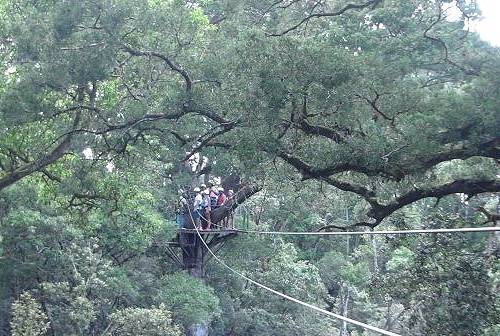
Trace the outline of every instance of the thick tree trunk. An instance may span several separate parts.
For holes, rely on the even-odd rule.
[[[375,235],[370,235],[372,246],[373,253],[373,257],[374,273],[377,274],[379,273],[378,254],[378,251],[376,239]]]
[[[188,270],[191,275],[197,278],[204,279],[204,254],[205,248],[201,240],[196,233],[186,233],[182,232],[181,235],[181,244],[183,248],[183,260],[184,268]]]
[[[205,245],[197,232],[187,231],[189,232],[181,231],[179,234],[179,244],[182,249],[182,260],[184,268],[194,277],[202,280],[206,277],[204,268],[205,262],[205,258],[207,251]],[[254,186],[247,186],[240,189],[233,198],[229,199],[225,205],[214,210],[211,214],[212,223],[216,224],[233,212],[238,206],[248,198],[260,190],[260,187]],[[186,329],[186,336],[208,336],[209,332],[209,327],[207,323],[201,324],[193,324]],[[235,235],[231,234],[220,235],[216,232],[210,232],[211,240],[208,244],[211,246],[229,238]],[[194,229],[194,224],[191,215],[194,211],[190,208],[184,219],[184,228],[189,229]],[[202,235],[207,236],[206,232]],[[214,239],[214,235],[218,235]]]
[[[350,289],[347,284],[343,284],[343,290],[344,288],[341,298],[341,303],[342,307],[341,308],[342,316],[347,317],[348,313],[348,309],[350,293]],[[347,336],[348,334],[347,326],[347,322],[342,320],[342,324],[339,336]]]
[[[184,266],[188,271],[190,275],[196,278],[204,280],[205,276],[204,267],[204,259],[206,248],[197,233],[188,232],[190,233],[181,232],[179,238],[183,247],[183,262]],[[186,336],[208,336],[208,324],[204,323],[200,324],[194,324],[186,328]]]

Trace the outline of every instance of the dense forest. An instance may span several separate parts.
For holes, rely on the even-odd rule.
[[[0,0],[0,335],[29,336],[169,336],[380,335],[417,335],[500,336],[500,206],[500,49],[484,41],[470,28],[482,13],[473,0]],[[211,183],[235,191],[223,206],[206,213],[213,225],[208,231],[193,221],[197,189]],[[378,231],[463,229],[490,228],[482,232],[372,234]]]

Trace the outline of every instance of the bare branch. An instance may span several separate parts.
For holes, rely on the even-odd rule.
[[[192,90],[193,81],[189,73],[181,66],[177,64],[167,56],[155,51],[142,51],[134,49],[129,46],[124,44],[123,49],[130,54],[134,56],[146,56],[158,58],[162,60],[169,66],[171,70],[180,74],[183,78],[185,82],[185,86],[186,92],[190,93]]]
[[[363,9],[372,6],[372,8],[379,4],[383,0],[370,0],[362,4],[348,4],[344,7],[339,10],[334,12],[322,13],[314,13],[309,15],[303,19],[295,25],[279,33],[268,34],[268,36],[279,37],[277,36],[282,36],[298,28],[310,20],[314,18],[339,16],[352,9]]]
[[[438,14],[435,21],[432,22],[425,30],[423,34],[424,38],[425,38],[439,45],[443,49],[444,55],[443,59],[447,63],[454,66],[464,72],[465,74],[478,76],[480,74],[475,70],[471,69],[467,69],[461,65],[458,64],[450,59],[448,47],[444,41],[438,37],[429,35],[429,33],[437,24],[443,20],[442,10],[440,2],[438,5]]]

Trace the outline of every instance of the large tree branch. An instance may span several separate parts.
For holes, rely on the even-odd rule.
[[[432,197],[439,198],[456,193],[464,193],[470,196],[474,196],[481,193],[490,192],[500,192],[500,180],[461,179],[443,185],[422,189],[414,189],[397,198],[392,202],[386,205],[381,205],[373,207],[368,213],[370,217],[375,219],[377,224],[397,210],[422,199]]]
[[[339,227],[335,225],[326,225],[318,230],[341,229],[348,229],[360,226],[367,226],[373,228],[380,224],[383,220],[398,210],[403,208],[408,205],[420,200],[427,198],[441,198],[451,194],[464,193],[471,197],[481,193],[494,192],[500,192],[500,181],[488,179],[464,179],[437,186],[421,189],[414,189],[398,197],[394,200],[387,204],[381,204],[372,197],[368,198],[374,200],[370,204],[370,210],[366,213],[373,221],[367,221],[359,222],[349,226],[343,227]],[[366,191],[353,190],[351,189],[346,191],[351,191],[361,195],[366,195]],[[341,185],[340,189],[344,190]]]
[[[278,150],[276,155],[299,171],[303,179],[323,179],[338,173],[350,171],[361,173],[370,176],[383,176],[398,181],[407,175],[428,170],[440,163],[456,159],[465,160],[476,156],[489,158],[500,159],[500,137],[496,137],[480,144],[468,145],[470,147],[455,148],[433,154],[425,153],[425,157],[414,158],[399,163],[395,162],[389,165],[387,154],[382,158],[386,164],[372,167],[365,166],[351,162],[338,162],[322,167],[313,166],[297,156],[292,155],[283,150]],[[397,148],[399,150],[407,146]]]
[[[211,219],[213,223],[217,223],[227,216],[233,211],[241,204],[249,198],[258,192],[263,188],[257,185],[249,185],[243,187],[239,190],[237,192],[233,197],[228,199],[224,205],[216,209],[211,212]]]
[[[412,161],[397,165],[399,170],[406,174],[427,170],[443,162],[459,159],[460,160],[465,160],[476,156],[495,159],[500,159],[500,137],[495,137],[491,139],[478,144],[471,145],[466,142],[461,144],[460,148],[452,148],[445,151],[435,153],[431,155],[425,154],[425,156],[418,157],[416,161],[413,158]]]
[[[405,176],[398,172],[389,169],[364,167],[364,166],[349,162],[343,162],[337,163],[323,167],[316,167],[312,166],[303,160],[284,151],[278,151],[276,155],[299,171],[303,180],[312,179],[322,179],[338,173],[350,171],[362,173],[368,176],[374,176],[378,175],[391,177],[398,180]]]
[[[43,171],[48,166],[63,157],[70,146],[74,133],[71,132],[65,135],[60,143],[48,153],[39,158],[38,160],[30,162],[14,170],[4,177],[0,178],[0,191],[25,177],[39,171]],[[82,109],[77,110],[73,121],[72,128],[73,130],[77,128],[81,119]]]
[[[323,181],[330,185],[331,185],[341,190],[354,193],[362,197],[369,203],[373,206],[377,206],[380,204],[376,200],[376,195],[374,191],[359,185],[343,181],[329,177],[320,179]]]

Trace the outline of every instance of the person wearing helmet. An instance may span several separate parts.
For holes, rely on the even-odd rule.
[[[221,206],[225,203],[227,198],[225,192],[224,194],[224,189],[223,187],[219,187],[217,191],[218,191],[218,197],[216,205],[217,208]]]
[[[182,189],[179,193],[181,193],[177,206],[176,217],[176,223],[178,224],[179,228],[179,229],[183,229],[185,226],[185,222],[186,214],[188,213],[187,206],[188,208],[188,203],[186,199],[182,193],[183,193]]]
[[[210,189],[209,195],[210,197],[210,202],[211,208],[212,210],[216,208],[217,208],[217,206],[219,195],[218,189],[216,186],[212,186]]]
[[[202,194],[202,214],[204,222],[206,222],[206,229],[209,230],[211,229],[211,219],[210,215],[211,211],[209,189],[205,189]]]
[[[199,229],[201,229],[201,222],[202,206],[203,198],[200,192],[200,188],[197,187],[192,190],[196,193],[194,200],[193,207],[193,215],[194,225]]]

